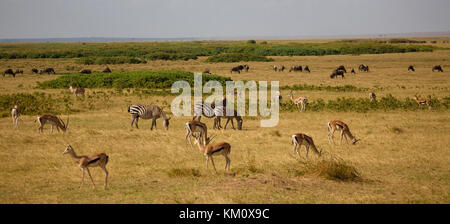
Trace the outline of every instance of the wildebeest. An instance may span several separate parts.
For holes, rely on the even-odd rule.
[[[90,69],[84,69],[79,72],[79,73],[84,74],[91,74],[92,73]]]
[[[346,73],[346,69],[345,69],[344,65],[339,66],[336,70],[336,71],[341,70],[339,71],[343,71],[343,73]]]
[[[107,67],[101,72],[106,73],[111,73],[111,69],[108,67]]]
[[[310,70],[308,66],[305,66],[304,69],[304,71],[310,73]]]
[[[433,73],[436,69],[438,72],[443,72],[443,70],[441,66],[439,65],[435,65],[432,69]]]
[[[47,73],[48,74],[55,74],[55,72],[53,68],[47,68],[43,70],[42,71],[41,69],[39,74]]]
[[[3,72],[3,76],[5,76],[6,74],[13,75],[11,76],[15,77],[15,74],[13,70],[12,69],[8,69]]]
[[[303,70],[301,65],[299,66],[292,66],[289,70],[289,72],[294,71],[295,72],[299,71],[302,72]]]
[[[21,73],[19,74],[23,74],[23,70],[19,69],[17,69],[15,73],[17,74]]]
[[[234,70],[234,72],[238,72],[240,75],[240,71],[244,69],[244,66],[240,65],[239,66],[233,67],[230,71],[231,74]]]
[[[341,75],[343,79],[344,77],[344,71],[342,70],[334,70],[330,76],[331,79],[332,77],[332,79],[340,75],[340,77]]]
[[[369,70],[369,66],[367,65],[361,64],[359,67],[359,71],[363,71],[368,72]]]
[[[413,66],[414,65],[409,65],[408,70],[409,72],[410,70],[414,72],[415,70]]]
[[[31,71],[33,71],[31,72],[37,74],[39,72],[38,69],[34,68],[33,67]]]
[[[370,101],[371,101],[375,100],[376,102],[376,94],[374,92],[370,92],[372,93],[369,93],[369,97]]]
[[[211,74],[210,70],[209,69],[205,69],[203,72],[203,74]]]

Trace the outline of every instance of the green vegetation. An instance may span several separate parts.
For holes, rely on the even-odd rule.
[[[334,41],[326,43],[273,43],[261,42],[261,44],[251,44],[247,41],[202,41],[180,42],[130,42],[108,43],[14,43],[0,44],[0,59],[43,58],[79,58],[102,57],[108,58],[113,57],[145,58],[151,60],[182,60],[197,59],[198,56],[210,56],[228,53],[243,53],[261,56],[293,56],[318,55],[361,54],[401,53],[406,52],[431,51],[437,47],[429,45],[407,44],[402,43],[415,43],[414,41],[396,40],[385,41],[375,40],[353,40],[348,40]],[[115,61],[116,59],[101,59]]]
[[[131,57],[119,56],[117,57],[86,57],[80,58],[75,60],[75,63],[79,64],[90,65],[94,64],[98,65],[113,64],[141,64],[141,63],[145,64],[146,62],[145,60],[137,58]]]
[[[243,53],[225,53],[227,54],[222,54],[211,56],[205,61],[208,62],[238,62],[245,61],[243,62],[254,61],[261,61],[265,62],[272,61],[274,60],[272,58],[268,58],[264,56],[255,55],[251,54]]]
[[[144,70],[142,71],[114,72],[110,73],[75,74],[64,75],[53,80],[42,82],[43,83],[38,82],[38,88],[67,88],[71,85],[75,87],[94,88],[116,88],[120,89],[127,88],[170,88],[175,81],[186,80],[192,87],[194,83],[193,77],[194,79],[193,73],[184,71],[172,70],[164,70],[158,71]],[[231,81],[231,78],[214,75],[203,76],[203,82],[207,82],[211,80],[216,80],[223,84],[227,81]]]
[[[389,94],[376,101],[371,101],[367,98],[338,98],[335,100],[329,100],[326,102],[320,98],[313,101],[309,102],[307,106],[307,110],[314,111],[321,111],[328,110],[326,111],[345,112],[364,112],[381,110],[384,111],[401,110],[412,111],[422,109],[427,111],[427,106],[419,107],[414,99],[407,98],[404,100],[400,100]],[[432,110],[448,110],[450,107],[450,97],[446,97],[441,100],[434,97],[429,96],[431,101]],[[296,105],[291,102],[280,102],[280,111],[297,111],[298,109]]]
[[[58,114],[67,112],[65,108],[69,108],[72,103],[71,98],[66,95],[61,96],[57,95],[43,93],[37,92],[31,93],[24,93],[8,94],[0,95],[0,117],[6,117],[11,115],[11,109],[16,103],[19,107],[20,114],[27,115],[33,115],[47,113]]]

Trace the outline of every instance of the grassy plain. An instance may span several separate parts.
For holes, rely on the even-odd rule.
[[[205,171],[205,157],[195,148],[186,148],[184,144],[185,129],[184,124],[191,117],[173,117],[168,131],[162,130],[162,122],[157,120],[158,130],[149,131],[150,121],[141,120],[139,130],[130,128],[130,118],[126,108],[132,103],[158,104],[168,112],[173,96],[116,96],[112,94],[113,90],[105,90],[111,92],[111,98],[95,101],[95,110],[83,110],[87,102],[75,98],[74,108],[82,109],[80,113],[71,114],[68,133],[50,133],[49,126],[39,135],[34,116],[21,116],[19,120],[19,130],[12,130],[11,117],[0,118],[0,203],[450,203],[450,171],[450,115],[448,110],[394,111],[390,112],[370,111],[366,113],[346,112],[281,112],[279,125],[273,128],[260,128],[259,117],[244,117],[244,131],[230,130],[210,130],[212,134],[217,134],[216,141],[228,141],[231,145],[231,175],[224,173],[224,159],[218,156],[215,160],[219,174],[214,173],[212,167]],[[401,98],[410,97],[416,93],[424,97],[431,95],[438,98],[448,97],[450,93],[450,50],[437,50],[433,52],[423,52],[396,54],[311,56],[277,56],[273,62],[249,62],[250,71],[239,74],[230,74],[229,69],[238,63],[205,63],[206,57],[187,61],[150,61],[146,64],[109,65],[112,70],[161,70],[171,69],[200,72],[208,68],[215,74],[230,77],[234,80],[247,80],[280,81],[280,86],[298,84],[342,86],[347,84],[369,89],[364,92],[294,91],[295,96],[305,95],[309,98],[333,99],[337,97],[368,97],[369,91],[375,91],[378,97],[388,94]],[[56,78],[48,75],[31,75],[31,67],[53,67],[58,73],[67,73],[66,67],[87,68],[101,72],[105,65],[77,65],[73,59],[15,59],[0,61],[1,70],[8,68],[23,68],[26,74],[15,77],[1,77],[0,88],[1,93],[29,93],[33,92],[60,93],[61,89],[35,90],[36,82]],[[90,169],[98,188],[93,189],[87,178],[84,187],[80,189],[81,171],[67,155],[61,155],[67,143],[71,144],[78,154],[105,152],[109,155],[110,186],[106,191],[101,188],[104,175],[99,168]],[[343,181],[327,178],[317,174],[309,165],[336,157],[358,171],[360,179]],[[362,140],[355,145],[330,145],[327,140],[327,122],[338,118],[349,124],[351,132]],[[325,154],[320,159],[311,153],[309,162],[304,159],[305,151],[302,145],[300,158],[293,155],[290,139],[295,132],[303,132],[313,137],[316,144]],[[349,68],[357,68],[360,63],[369,65],[371,71],[367,73],[359,72],[355,75],[347,73],[345,79],[328,79],[331,70],[342,64]],[[309,65],[312,73],[274,72],[272,66],[282,64],[288,67],[295,65]],[[431,67],[439,63],[444,69],[443,73],[431,72]],[[407,67],[411,64],[416,67],[416,72],[408,72]],[[208,127],[212,128],[212,120],[202,118]],[[287,100],[288,90],[282,90],[283,101]],[[99,89],[88,89],[88,95]]]

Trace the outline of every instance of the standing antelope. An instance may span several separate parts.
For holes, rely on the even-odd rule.
[[[67,124],[64,123],[61,119],[56,116],[52,115],[43,115],[38,117],[37,118],[35,122],[38,121],[40,125],[40,126],[38,129],[38,131],[42,134],[44,125],[47,123],[51,125],[51,133],[53,133],[53,126],[56,126],[59,133],[60,128],[63,132],[66,132],[69,122],[69,115],[67,119]]]
[[[187,133],[185,139],[186,145],[188,140],[191,145],[191,138],[195,132],[199,132],[200,133],[200,137],[203,137],[203,144],[207,144],[206,143],[208,139],[207,134],[207,126],[203,123],[199,121],[195,120],[191,120],[186,123],[186,127]]]
[[[423,105],[427,105],[429,110],[430,108],[431,110],[431,103],[430,99],[426,98],[427,99],[419,99],[416,93],[414,96],[415,101],[418,103],[419,107]]]
[[[225,158],[226,162],[225,169],[228,170],[230,169],[230,165],[231,161],[228,156],[229,155],[231,150],[231,146],[229,143],[223,142],[218,143],[214,144],[209,144],[209,143],[212,139],[212,138],[207,141],[206,144],[202,144],[200,140],[200,136],[194,136],[194,143],[198,145],[199,150],[203,152],[205,157],[206,157],[206,169],[208,169],[209,158],[210,159],[216,173],[217,173],[213,159],[213,156],[219,155],[223,155]]]
[[[292,136],[292,142],[294,146],[294,157],[296,153],[300,158],[300,154],[297,148],[300,148],[302,144],[304,144],[306,148],[306,161],[308,158],[309,146],[317,155],[321,156],[322,152],[322,151],[319,152],[316,147],[311,137],[306,135],[306,134],[301,133],[297,133],[293,135]]]
[[[359,139],[357,140],[356,137],[353,136],[350,131],[348,125],[343,122],[339,120],[333,120],[329,122],[328,123],[328,127],[329,131],[328,138],[329,141],[334,143],[333,137],[334,133],[336,130],[340,130],[341,131],[340,136],[340,144],[342,144],[342,138],[345,137],[345,139],[348,145],[348,142],[347,137],[348,135],[352,142],[352,144],[356,144],[356,142],[360,140]]]
[[[81,188],[84,183],[85,169],[86,169],[88,173],[94,188],[95,188],[95,184],[89,170],[89,167],[100,167],[105,173],[105,177],[104,188],[106,189],[107,185],[108,173],[106,166],[109,160],[109,156],[107,154],[103,153],[94,154],[90,155],[85,155],[77,156],[73,148],[68,144],[66,147],[65,152],[64,150],[63,155],[69,153],[72,158],[78,165],[81,168],[82,172],[82,181],[80,187]]]
[[[13,129],[17,129],[18,127],[18,119],[19,115],[18,106],[16,105],[15,104],[11,111],[12,118],[13,122]]]
[[[83,88],[75,88],[75,89],[71,86],[73,85],[70,85],[69,90],[74,94],[75,94],[77,97],[79,93],[80,94],[84,96],[85,92],[85,89]]]
[[[292,89],[288,95],[289,96],[291,101],[295,104],[296,104],[296,105],[300,111],[305,111],[306,109],[306,104],[308,103],[308,99],[306,97],[302,96],[301,96],[296,99],[295,100],[293,96],[293,92]]]
[[[374,101],[376,101],[376,94],[372,92],[370,93],[369,94],[369,98],[371,102]]]
[[[154,125],[156,129],[156,119],[161,118],[162,118],[163,122],[163,126],[167,131],[169,127],[169,120],[172,118],[168,118],[164,112],[161,108],[155,105],[147,105],[135,104],[137,105],[132,105],[128,107],[128,111],[131,115],[131,126],[132,128],[135,121],[135,125],[137,129],[138,127],[138,122],[139,118],[146,119],[152,119],[152,124],[150,130],[153,130]]]

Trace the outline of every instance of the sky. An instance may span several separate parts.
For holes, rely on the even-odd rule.
[[[404,33],[415,32],[450,32],[450,0],[284,0],[0,0],[0,38],[58,38],[81,37],[153,38],[172,38],[195,37],[199,38],[252,36],[259,37],[306,37]]]

